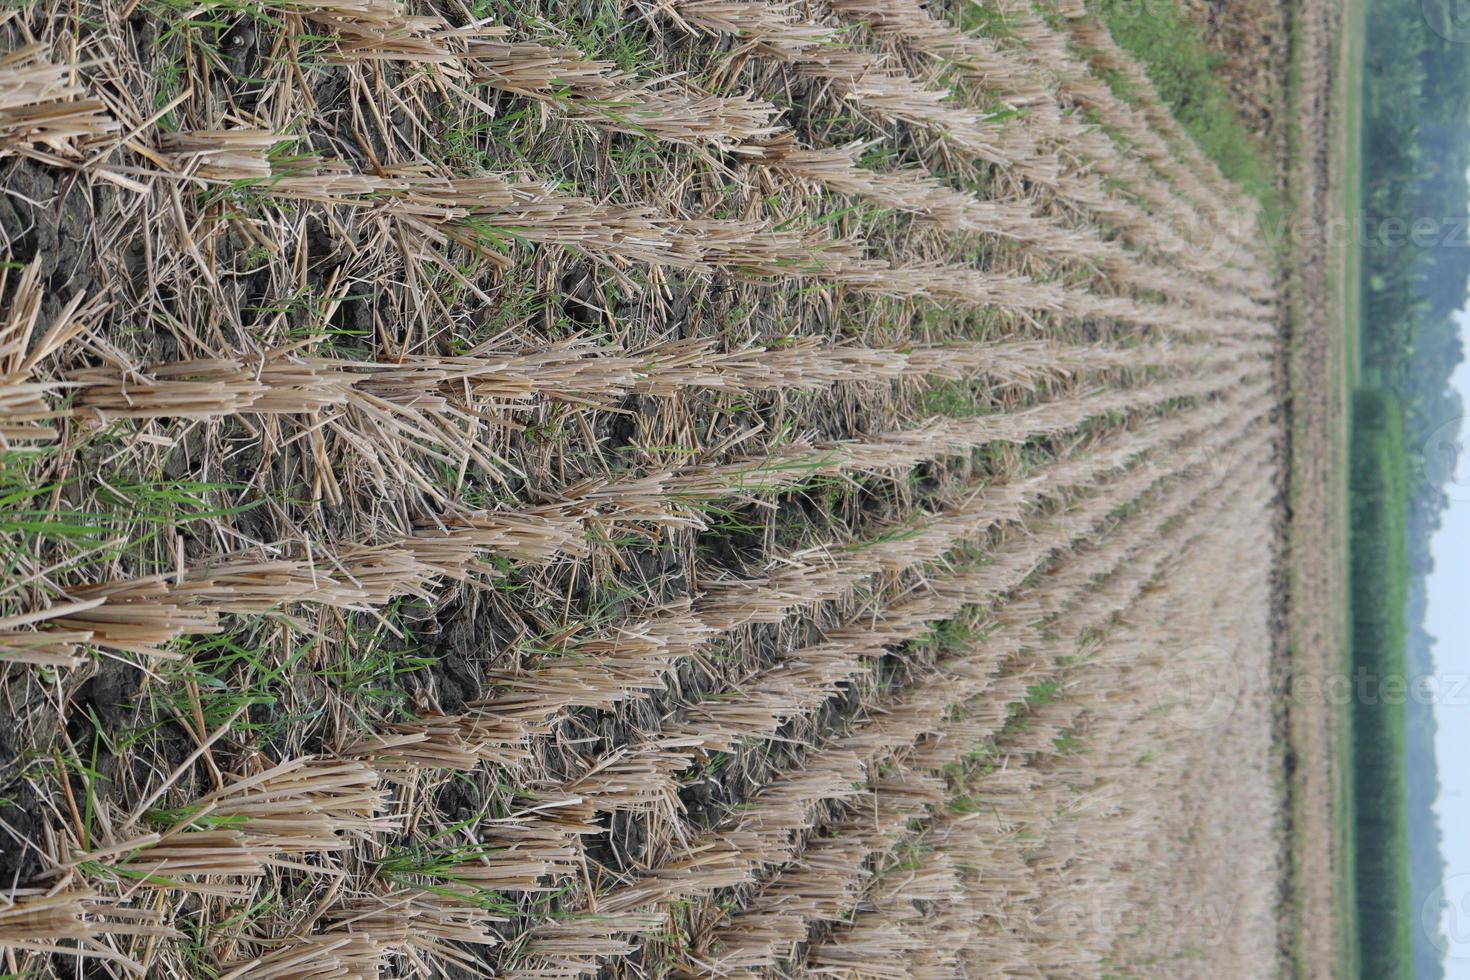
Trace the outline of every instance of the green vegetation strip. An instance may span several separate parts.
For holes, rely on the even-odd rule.
[[[1138,59],[1161,96],[1185,130],[1228,179],[1259,200],[1268,221],[1281,214],[1274,166],[1259,138],[1249,131],[1237,112],[1229,90],[1221,78],[1222,57],[1207,46],[1200,27],[1179,3],[1166,2],[1142,4],[1134,0],[1101,0],[1093,7],[1120,47]],[[1124,79],[1115,75],[1104,79],[1125,102],[1134,99]]]
[[[1416,920],[1410,894],[1405,752],[1405,612],[1408,574],[1405,543],[1406,475],[1403,416],[1397,400],[1390,392],[1361,390],[1355,398],[1351,472],[1352,564],[1352,617],[1356,839],[1366,845],[1358,847],[1356,877],[1362,976],[1383,980],[1412,976],[1412,929]]]

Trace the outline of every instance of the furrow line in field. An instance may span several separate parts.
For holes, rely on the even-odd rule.
[[[437,483],[445,466],[463,475],[473,463],[485,477],[516,468],[496,452],[489,437],[498,430],[521,428],[520,414],[554,404],[612,410],[628,394],[671,399],[686,393],[816,392],[841,384],[989,380],[1011,387],[1114,370],[1198,367],[1214,358],[1264,351],[1259,342],[1218,347],[1183,344],[1148,344],[1127,348],[1021,340],[890,348],[827,344],[799,337],[777,346],[718,352],[711,340],[676,341],[637,351],[576,340],[525,351],[480,352],[448,357],[405,357],[389,363],[314,357],[286,347],[249,356],[206,358],[138,366],[122,363],[76,369],[46,381],[35,378],[39,362],[66,344],[87,322],[79,299],[69,306],[33,354],[0,382],[0,437],[26,442],[54,442],[61,433],[55,422],[75,418],[104,425],[115,419],[214,419],[234,414],[303,415],[305,451],[318,461],[318,489],[328,503],[341,504],[345,493],[331,466],[328,435],[363,463],[357,472],[382,495],[409,494],[446,511],[456,508],[454,497]],[[27,274],[16,292],[15,311],[0,337],[33,333],[42,293],[34,274]]]
[[[1009,773],[1032,771],[1032,782],[1012,780],[995,789],[988,774],[973,773],[968,781],[981,812],[962,816],[939,814],[917,832],[906,833],[869,855],[873,871],[853,901],[837,901],[822,911],[832,931],[807,949],[802,963],[815,975],[861,962],[866,976],[915,976],[913,958],[923,953],[935,919],[944,918],[942,910],[927,906],[922,916],[912,904],[914,900],[962,905],[967,928],[955,934],[931,963],[938,976],[959,976],[964,940],[976,930],[986,938],[977,944],[984,968],[1000,969],[989,941],[997,937],[983,923],[1002,916],[975,908],[974,903],[999,898],[994,907],[1013,922],[1024,922],[1028,910],[1036,919],[1023,933],[1028,946],[1014,961],[1056,975],[1101,966],[1102,950],[1083,952],[1086,943],[1103,938],[1113,930],[1090,930],[1087,937],[1059,927],[1079,925],[1054,911],[1076,892],[1077,883],[1067,881],[1067,868],[1089,852],[1112,862],[1119,858],[1095,843],[1108,838],[1097,825],[1093,834],[1074,826],[1067,840],[1057,841],[1056,826],[1088,820],[1092,807],[1080,805],[1093,786],[1073,783],[1060,787],[1046,765],[1065,756],[1061,740],[1071,736],[1086,708],[1063,693],[1058,700],[1026,710],[1024,727],[996,742],[992,754]],[[1126,628],[1121,636],[1057,645],[1053,656],[1082,658],[1082,666],[1065,670],[1067,687],[1093,689],[1106,673],[1096,666],[1108,657],[1135,657]],[[967,868],[984,891],[977,896],[947,874],[924,875],[929,860],[937,862],[937,870]],[[1141,593],[1143,582],[1133,592],[1138,604],[1119,612],[1136,616],[1168,614]],[[1010,871],[999,875],[1001,894],[987,872],[997,866]],[[917,869],[901,860],[910,852],[920,855]],[[1127,908],[1126,896],[1117,896],[1113,906],[1119,912]],[[1103,897],[1095,894],[1082,908],[1096,908]],[[806,888],[832,887],[837,882],[808,882]],[[1008,804],[1000,808],[987,793],[998,793]],[[883,858],[899,865],[889,872]]]
[[[1096,111],[1105,123],[1135,146],[1150,164],[1178,180],[1189,197],[1211,217],[1228,229],[1239,246],[1250,247],[1246,226],[1231,223],[1226,207],[1238,207],[1251,214],[1255,206],[1222,182],[1211,189],[1200,184],[1194,155],[1198,152],[1192,140],[1180,130],[1176,134],[1179,151],[1187,155],[1189,166],[1181,166],[1176,151],[1160,136],[1147,112],[1120,99],[1103,79],[1086,66],[1092,52],[1104,53],[1094,42],[1116,51],[1111,36],[1105,29],[1089,30],[1082,6],[1065,5],[1066,32],[1055,29],[1040,17],[1029,0],[1000,0],[1008,28],[1019,42],[1014,49],[1021,58],[1056,77],[1064,93],[1079,105]],[[1122,70],[1122,60],[1092,59],[1095,66]],[[1151,85],[1135,93],[1146,102]],[[1069,33],[1076,42],[1075,50],[1069,40]]]
[[[1084,4],[1063,1],[1060,7],[1068,28],[1082,49],[1087,51],[1092,64],[1103,70],[1118,72],[1125,78],[1150,126],[1167,140],[1173,149],[1184,154],[1187,166],[1186,174],[1193,180],[1192,193],[1221,209],[1251,205],[1247,198],[1227,181],[1214,163],[1207,158],[1165,105],[1152,80],[1133,56],[1120,48],[1109,30],[1089,13]]]
[[[218,632],[220,614],[265,612],[302,604],[348,609],[374,608],[408,594],[432,600],[438,583],[495,573],[479,560],[487,552],[530,565],[587,554],[587,528],[627,523],[660,526],[699,526],[698,506],[788,491],[821,476],[891,472],[995,443],[1020,443],[1066,432],[1091,419],[1209,393],[1252,378],[1251,366],[1229,365],[1208,375],[1050,403],[1012,415],[941,421],[867,441],[851,440],[821,446],[795,445],[758,458],[723,464],[696,464],[679,470],[613,482],[589,480],[568,489],[559,501],[519,510],[462,515],[391,542],[285,559],[259,553],[228,558],[176,572],[73,589],[66,601],[1,622],[0,646],[20,657],[74,658],[83,643],[154,657],[172,656],[162,646],[180,635]]]
[[[1103,180],[1074,173],[1061,174],[1054,163],[1037,154],[1035,142],[1025,121],[981,125],[977,115],[960,110],[944,101],[948,94],[927,89],[876,54],[831,46],[826,40],[832,29],[814,21],[792,21],[788,8],[746,0],[683,0],[651,8],[698,33],[733,35],[756,47],[757,54],[790,66],[799,74],[831,86],[836,93],[892,120],[937,129],[973,157],[1016,170],[1108,224],[1123,229],[1136,244],[1152,246],[1176,258],[1189,256],[1193,247],[1158,218],[1135,205],[1109,194]],[[1204,265],[1196,271],[1212,276],[1214,269]]]
[[[1030,789],[1031,803],[1016,800],[996,822],[989,808],[972,814],[953,841],[960,851],[991,834],[998,839],[981,846],[989,854],[998,846],[1026,858],[1017,866],[1022,873],[999,898],[1001,906],[1021,913],[1013,920],[1026,923],[1029,960],[1054,973],[1095,968],[1109,953],[1110,937],[1127,932],[1118,922],[1138,899],[1116,891],[1112,876],[1088,873],[1084,856],[1140,870],[1154,865],[1156,834],[1146,827],[1130,852],[1117,852],[1119,818],[1141,814],[1133,801],[1182,799],[1177,787],[1152,786],[1161,793],[1141,793],[1126,784],[1144,770],[1136,746],[1147,743],[1160,755],[1215,738],[1215,721],[1186,717],[1168,703],[1169,689],[1159,687],[1159,677],[1178,677],[1181,669],[1207,670],[1206,682],[1215,682],[1219,664],[1200,662],[1190,654],[1201,641],[1216,642],[1220,631],[1219,609],[1199,617],[1201,592],[1164,579],[1148,593],[1111,641],[1066,666],[1064,684],[1073,695],[1033,710],[1035,725],[1085,740],[1085,756],[1047,751],[1033,759],[1039,781]],[[1209,575],[1221,581],[1219,595],[1251,595],[1263,602],[1262,583],[1242,573],[1241,547],[1269,550],[1271,534],[1262,518],[1270,492],[1259,486],[1220,504],[1228,517],[1201,531],[1188,553],[1172,559],[1170,575],[1187,574],[1181,566],[1207,553],[1216,556]],[[993,967],[998,947],[1014,950],[1001,936],[1006,924],[991,916],[969,946],[969,958]],[[1194,770],[1188,762],[1174,766],[1179,778],[1188,779]],[[1145,635],[1133,623],[1155,624],[1154,632]],[[1209,709],[1209,705],[1185,704],[1185,713]],[[1157,864],[1162,875],[1171,874],[1167,864]],[[1255,528],[1241,537],[1237,527]],[[1162,715],[1148,706],[1171,709]],[[1217,540],[1229,537],[1222,551]]]
[[[941,575],[917,596],[887,607],[861,609],[844,624],[825,631],[821,642],[785,653],[777,665],[734,685],[730,697],[718,695],[689,707],[680,723],[664,728],[668,735],[705,749],[728,752],[751,739],[771,738],[789,720],[811,713],[870,667],[885,647],[914,638],[932,622],[953,615],[951,604],[929,591],[943,592]],[[1141,493],[1186,467],[1150,458],[1108,484],[1107,495]],[[1211,436],[1196,447],[1199,454],[1223,449],[1255,423],[1256,415],[1211,418],[1213,412],[1203,419],[1184,440],[1205,432]],[[1056,485],[1083,486],[1094,481],[1069,479]],[[1023,535],[1029,532],[1019,525],[1013,533]]]
[[[1073,54],[1066,35],[1052,28],[1035,13],[1029,0],[1001,0],[1009,31],[1016,34],[1018,55],[1041,70],[1054,74],[1062,91],[1078,105],[1096,111],[1106,124],[1140,148],[1154,166],[1171,168],[1170,172],[1183,179],[1194,175],[1178,165],[1175,155],[1139,115],[1138,110],[1119,99],[1105,83],[1089,71]],[[1258,210],[1256,203],[1243,198],[1238,190],[1221,185],[1212,192],[1196,185],[1193,196],[1208,212],[1213,204],[1212,219],[1225,229],[1230,247],[1221,253],[1227,258],[1245,261],[1246,275],[1229,280],[1261,301],[1269,295],[1269,284],[1260,280],[1255,221]],[[1198,150],[1187,135],[1180,144],[1185,153]]]
[[[453,753],[466,761],[506,762],[528,756],[530,738],[544,736],[576,708],[607,708],[662,688],[669,673],[733,629],[754,623],[779,623],[795,608],[809,608],[847,596],[860,582],[876,574],[898,574],[936,560],[959,544],[1024,519],[1026,512],[1044,500],[1090,484],[1111,471],[1126,468],[1160,448],[1207,433],[1229,433],[1242,406],[1234,403],[1174,417],[1140,435],[1112,440],[1104,448],[1048,466],[1013,483],[976,492],[960,504],[937,513],[916,515],[897,529],[881,529],[868,540],[837,542],[780,560],[773,575],[714,587],[687,607],[637,623],[620,625],[603,637],[569,641],[570,663],[559,664],[556,659],[519,671],[487,675],[485,679],[502,687],[501,695],[471,705],[465,714],[404,723],[343,751],[382,767],[416,765],[421,752],[431,759]],[[705,706],[712,731],[694,732],[691,721],[666,728],[668,750],[684,759],[695,748],[719,748],[720,730],[728,724],[717,707]],[[866,614],[810,653],[841,649],[844,661],[863,662],[865,631],[879,635],[870,615]],[[661,765],[662,775],[651,771],[646,786],[655,798],[674,770]],[[674,649],[655,644],[658,637],[681,637]],[[568,788],[566,792],[586,795],[592,791],[585,785]],[[916,600],[915,609],[932,607],[932,597]],[[1157,479],[1158,464],[1147,464],[1148,479]],[[784,672],[786,658],[772,670]],[[628,766],[648,766],[647,758]]]
[[[299,161],[259,185],[264,193],[279,199],[368,208],[391,217],[429,243],[455,243],[508,270],[513,263],[504,250],[515,241],[577,250],[617,275],[630,264],[709,275],[724,273],[746,281],[771,284],[806,279],[867,294],[980,308],[994,307],[1026,315],[1053,314],[1069,318],[1111,320],[1141,330],[1162,330],[1202,336],[1268,336],[1271,328],[1262,322],[1171,309],[1121,296],[1106,296],[1017,274],[982,271],[966,265],[932,263],[899,265],[867,255],[863,242],[829,237],[825,232],[779,229],[767,221],[680,217],[645,205],[598,201],[555,191],[542,184],[491,175],[454,179],[415,171],[374,174],[335,170],[320,161]],[[206,182],[229,183],[225,177],[200,178]]]
[[[568,663],[555,659],[517,671],[486,675],[486,680],[502,686],[502,694],[472,705],[464,715],[402,724],[391,730],[392,740],[384,744],[372,738],[348,750],[381,765],[412,763],[415,756],[400,756],[406,739],[415,736],[438,747],[459,750],[464,758],[500,762],[527,757],[530,738],[544,736],[576,708],[605,709],[662,688],[669,674],[727,632],[750,623],[778,623],[794,609],[810,607],[848,595],[857,584],[876,573],[894,574],[936,559],[962,541],[974,539],[1007,522],[1021,520],[1026,510],[1046,498],[1087,483],[1148,453],[1201,431],[1193,414],[1163,423],[1141,437],[1118,440],[1109,448],[1051,465],[1021,481],[976,493],[954,508],[906,522],[896,534],[890,529],[877,532],[871,542],[839,542],[780,560],[772,576],[716,586],[692,603],[638,622],[620,625],[603,635],[567,641]],[[683,755],[706,740],[677,730],[670,748]],[[1202,411],[1205,426],[1218,426],[1228,412]]]
[[[665,918],[649,908],[671,901],[682,901],[751,882],[758,870],[787,864],[800,846],[792,837],[814,826],[816,804],[852,798],[877,762],[911,745],[927,731],[942,731],[948,706],[964,702],[990,685],[995,667],[1035,639],[1029,628],[1008,639],[990,635],[985,658],[961,658],[950,673],[938,675],[911,688],[877,720],[867,719],[849,734],[826,742],[796,769],[766,784],[742,813],[692,840],[685,858],[672,860],[655,871],[593,898],[585,918],[546,923],[533,931],[533,945],[547,950],[543,964],[513,971],[510,976],[539,977],[581,976],[599,969],[598,959],[629,956],[637,947],[623,934],[645,935]],[[1029,548],[1029,561],[1015,562],[996,580],[1014,576],[1008,583],[992,582],[973,601],[992,601],[1023,583],[1054,552],[1092,529],[1058,521],[1063,534],[1039,536]],[[597,952],[559,956],[556,948]]]
[[[1045,135],[1050,145],[1084,146],[1104,176],[1117,181],[1193,240],[1202,235],[1228,233],[1189,201],[1176,196],[1132,162],[1125,159],[1109,139],[1090,140],[1093,131],[1061,118],[1057,101],[1023,61],[983,37],[965,34],[932,15],[914,0],[828,0],[832,7],[842,15],[860,20],[880,36],[896,39],[911,49],[943,63],[955,63],[969,67],[971,76],[982,86],[1015,104],[1027,106],[1024,124]],[[1231,305],[1232,312],[1255,313],[1250,308]],[[1047,98],[1038,101],[1030,94],[1036,91],[1047,93]],[[1212,201],[1211,215],[1219,215],[1218,203]]]
[[[1099,549],[1109,554],[1111,568],[1098,574],[1118,575],[1121,581],[1107,590],[1078,589],[1065,573],[1076,559],[1063,558],[1059,571],[1049,573],[1030,594],[1022,593],[994,613],[1005,628],[1058,631],[1047,624],[1056,622],[1065,611],[1069,616],[1060,647],[1104,626],[1132,603],[1168,558],[1188,544],[1158,535],[1164,524],[1184,514],[1205,495],[1181,485],[1160,508],[1161,516],[1128,517],[1121,530],[1101,535]],[[850,893],[865,874],[863,863],[848,852],[846,861],[820,860],[787,876],[778,876],[761,891],[762,899],[749,905],[724,932],[730,947],[718,960],[718,967],[706,964],[716,975],[735,974],[775,962],[777,937],[790,944],[803,939],[812,920],[840,921],[849,907],[839,904],[816,905],[812,896],[825,894],[832,900]],[[1009,705],[989,706],[983,731],[994,732],[1010,711]],[[1012,675],[1034,680],[1035,653],[1022,654]],[[846,877],[842,886],[828,889],[817,885],[835,872]],[[846,852],[851,846],[840,839],[819,838],[816,843]],[[946,618],[960,611],[957,605],[935,618]],[[868,818],[861,809],[853,819],[860,824]],[[926,768],[939,769],[943,763],[925,762]],[[958,722],[956,732],[967,733],[963,722]],[[864,857],[882,848],[868,847]],[[937,750],[950,751],[942,743]],[[894,832],[905,830],[901,822]],[[745,941],[734,943],[743,934]]]
[[[385,363],[305,356],[289,348],[242,356],[169,362],[140,366],[97,366],[70,371],[53,385],[57,394],[73,393],[69,408],[43,412],[50,416],[95,417],[99,420],[166,418],[212,419],[236,413],[299,414],[351,407],[366,413],[382,403],[413,422],[410,432],[421,438],[433,435],[428,419],[437,415],[488,417],[487,423],[513,424],[514,414],[555,402],[606,409],[632,394],[669,399],[686,392],[814,392],[845,384],[933,379],[956,380],[987,378],[1001,385],[1033,384],[1041,379],[1120,369],[1196,366],[1221,351],[1171,343],[1122,348],[1028,340],[873,348],[798,337],[779,345],[720,352],[711,339],[680,340],[637,351],[570,340],[540,350],[409,357]],[[21,425],[24,414],[0,410],[9,424]]]
[[[424,36],[425,43],[441,45],[440,69],[447,63],[459,64],[474,82],[540,101],[575,119],[607,128],[728,151],[747,162],[767,166],[802,180],[814,180],[840,192],[858,194],[902,210],[928,214],[960,231],[998,235],[1023,242],[1049,256],[1094,261],[1133,286],[1170,295],[1206,309],[1235,309],[1235,299],[1217,291],[1204,289],[1162,267],[1152,266],[1098,237],[1033,214],[1026,203],[984,200],[949,188],[915,167],[887,175],[856,165],[860,147],[805,149],[798,146],[787,127],[772,124],[779,110],[769,103],[747,97],[715,97],[687,83],[652,86],[606,62],[587,60],[575,49],[501,40],[502,28],[484,28],[480,34],[444,29]],[[221,179],[256,179],[272,175],[266,154],[277,141],[275,134],[242,130],[166,134],[160,139],[163,151],[183,172]],[[329,22],[341,32],[348,19],[340,14]],[[416,28],[405,18],[399,29],[412,34]],[[410,51],[401,52],[406,61],[419,60]]]
[[[755,161],[797,179],[823,186],[834,192],[865,198],[892,209],[926,215],[949,230],[970,234],[992,234],[1016,242],[1043,258],[1096,264],[1117,284],[1160,294],[1178,302],[1204,310],[1216,310],[1255,317],[1258,310],[1226,295],[1221,288],[1204,285],[1172,267],[1151,263],[1144,256],[1104,237],[1093,227],[1073,227],[1051,217],[1034,214],[1030,205],[1005,199],[985,199],[948,187],[916,165],[881,173],[856,165],[863,145],[807,149],[778,138],[747,145],[745,152]]]
[[[980,713],[955,719],[942,737],[912,752],[906,771],[887,771],[884,782],[896,786],[925,779],[962,758],[976,746],[999,734],[1015,709],[1045,677],[1037,665],[1071,656],[1081,642],[1129,608],[1165,563],[1188,546],[1189,536],[1158,537],[1161,521],[1146,519],[1136,533],[1115,539],[1103,536],[1101,546],[1111,553],[1118,588],[1080,593],[1060,578],[1049,574],[1033,591],[998,611],[1002,631],[1039,638],[1044,633],[1061,633],[1060,639],[1031,646],[1001,644],[1013,653],[1010,662],[999,669]],[[712,938],[725,948],[699,966],[715,976],[744,976],[788,957],[796,945],[806,939],[811,923],[849,921],[874,857],[915,836],[909,824],[913,809],[905,804],[889,820],[873,818],[873,807],[883,810],[881,793],[871,804],[860,802],[837,828],[838,833],[814,837],[795,867],[770,879],[751,902]],[[1168,510],[1175,516],[1186,513],[1204,494],[1176,492]],[[997,783],[1012,777],[1018,768],[1015,754],[1000,747],[991,757],[1005,761]],[[1017,736],[1034,743],[1040,730],[1048,747],[1051,733],[1038,725]],[[1216,507],[1192,516],[1190,524],[1200,524]],[[1226,486],[1240,482],[1234,473]]]
[[[222,788],[182,808],[149,809],[161,790],[109,833],[108,843],[75,853],[58,871],[61,899],[24,894],[12,915],[19,951],[38,941],[23,926],[54,922],[62,935],[87,941],[87,950],[102,956],[101,937],[164,937],[176,934],[160,916],[98,896],[91,886],[123,881],[144,892],[161,890],[244,901],[270,869],[312,870],[303,858],[343,851],[355,839],[367,839],[396,829],[397,818],[385,813],[387,799],[377,771],[357,761],[299,758],[247,777],[231,777]],[[302,938],[291,950],[234,965],[232,976],[301,963],[375,962],[389,947],[412,946],[435,957],[453,953],[441,939],[489,946],[499,941],[488,927],[493,918],[472,904],[477,888],[508,892],[542,890],[546,878],[565,878],[576,871],[578,835],[597,832],[582,804],[617,809],[605,800],[577,798],[562,801],[553,794],[545,796],[532,823],[509,821],[479,834],[481,849],[450,869],[435,867],[435,876],[453,881],[453,887],[417,888],[410,884],[373,897],[349,900],[332,913],[338,925],[324,935]],[[597,778],[573,782],[569,790],[577,794]],[[615,764],[594,770],[594,778],[618,771]],[[168,828],[154,833],[133,828],[147,823]]]

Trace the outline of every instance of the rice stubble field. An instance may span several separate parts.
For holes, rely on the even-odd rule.
[[[0,606],[7,725],[0,729],[0,968],[13,974],[286,978],[410,976],[1269,976],[1281,965],[1282,774],[1272,698],[1282,457],[1275,260],[1254,232],[1257,204],[1223,179],[1170,115],[1145,74],[1086,8],[837,0],[798,7],[741,0],[444,5],[87,1],[0,13],[0,423],[5,574]]]

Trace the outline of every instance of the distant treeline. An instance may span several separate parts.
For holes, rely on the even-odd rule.
[[[1352,635],[1356,676],[1368,679],[1354,688],[1361,693],[1353,715],[1354,788],[1358,918],[1362,977],[1377,980],[1408,980],[1412,975],[1414,917],[1411,910],[1404,714],[1398,688],[1384,679],[1405,677],[1405,612],[1407,570],[1405,525],[1407,497],[1403,416],[1394,394],[1377,388],[1358,391],[1353,408],[1354,436],[1350,479],[1352,528]]]
[[[1444,489],[1453,475],[1462,402],[1448,381],[1464,354],[1454,314],[1465,306],[1470,267],[1470,192],[1465,177],[1470,164],[1470,46],[1449,0],[1369,0],[1363,111],[1363,213],[1359,229],[1363,242],[1363,376],[1365,385],[1392,394],[1402,418],[1405,576],[1393,601],[1405,609],[1404,667],[1410,677],[1433,671],[1433,640],[1424,629],[1424,578],[1434,568],[1428,545],[1447,503]],[[1440,790],[1434,756],[1435,723],[1431,706],[1409,698],[1398,737],[1405,741],[1408,845],[1413,887],[1399,917],[1414,924],[1413,975],[1420,980],[1438,980],[1444,974],[1439,947],[1423,927],[1420,912],[1442,879],[1441,832],[1430,806]],[[1360,837],[1358,886],[1363,899],[1400,895],[1394,880],[1368,881],[1380,863],[1363,859],[1384,842]],[[1364,948],[1387,940],[1365,921],[1362,932]],[[1381,661],[1388,651],[1358,648],[1357,660]],[[1355,590],[1355,605],[1382,601]],[[1359,406],[1359,414],[1389,410]],[[1368,535],[1363,547],[1381,547]],[[1368,972],[1364,976],[1408,975]],[[1381,438],[1371,430],[1363,439]]]

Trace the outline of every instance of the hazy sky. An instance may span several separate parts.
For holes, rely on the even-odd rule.
[[[1451,502],[1443,517],[1443,525],[1431,543],[1436,568],[1428,580],[1428,632],[1436,638],[1435,659],[1442,695],[1436,704],[1437,734],[1436,752],[1442,791],[1436,806],[1444,836],[1446,879],[1445,897],[1451,905],[1442,919],[1449,945],[1445,973],[1448,980],[1470,980],[1470,683],[1465,682],[1470,676],[1470,432],[1461,431],[1462,453],[1453,485],[1447,489]],[[1451,380],[1470,407],[1470,365],[1462,362]],[[1470,318],[1461,313],[1460,332],[1470,349]]]

